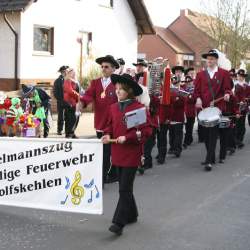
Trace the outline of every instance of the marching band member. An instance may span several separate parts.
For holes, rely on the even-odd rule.
[[[170,101],[170,128],[169,132],[170,148],[169,153],[174,155],[178,158],[180,157],[182,150],[183,133],[184,115],[184,110],[185,98],[181,95],[179,91],[181,87],[180,85],[181,81],[181,75],[185,69],[181,66],[175,66],[171,71],[175,73],[175,77],[173,77],[172,85],[175,90],[171,92]]]
[[[103,57],[97,58],[96,61],[101,66],[102,72],[103,77],[93,80],[92,81],[89,87],[84,94],[80,99],[85,108],[91,101],[94,105],[94,123],[96,131],[97,138],[102,138],[103,134],[103,130],[106,126],[110,115],[110,105],[117,102],[117,98],[115,92],[115,88],[111,81],[111,76],[115,70],[119,68],[118,62],[117,62],[112,55],[108,55]],[[103,150],[103,183],[107,183],[108,172],[111,166],[110,160],[111,148],[109,144],[105,144]],[[115,169],[114,172],[115,177]]]
[[[192,67],[190,67],[186,69],[185,72],[185,76],[187,76],[192,77],[190,78],[194,80],[196,77],[196,73],[194,68]]]
[[[224,97],[224,101],[229,101],[230,97],[231,89],[231,81],[230,77],[229,72],[223,69],[218,67],[218,54],[215,50],[211,50],[207,53],[201,56],[207,61],[207,69],[204,70],[198,73],[194,85],[195,85],[194,94],[196,101],[196,107],[202,109],[211,106],[211,102],[218,98]],[[205,144],[207,153],[205,161],[201,164],[205,165],[205,171],[212,171],[212,164],[215,164],[215,153],[217,141],[218,131],[219,133],[218,126],[212,127],[204,127]],[[223,100],[215,104],[220,109],[223,102]]]
[[[185,134],[183,146],[185,148],[187,148],[187,146],[191,145],[193,141],[193,129],[195,121],[196,113],[195,103],[196,101],[193,95],[194,88],[193,79],[188,75],[186,75],[185,80],[186,83],[184,87],[184,90],[189,93],[187,97],[185,99],[185,114],[186,118],[185,129]]]
[[[115,73],[121,75],[124,73],[125,73],[125,62],[123,58],[119,58],[118,60],[117,58],[117,62],[118,62],[120,67],[118,67],[120,68],[116,70]]]
[[[246,129],[245,124],[247,112],[248,110],[248,103],[250,95],[250,88],[246,82],[245,80],[247,76],[244,69],[240,69],[237,73],[237,77],[238,81],[235,87],[235,95],[237,99],[237,101],[239,105],[239,109],[241,113],[241,115],[239,119],[237,119],[236,124],[236,143],[239,149],[240,148],[245,147],[243,142]]]
[[[237,100],[235,96],[234,96],[232,92],[228,101],[224,101],[222,104],[222,115],[225,117],[229,118],[229,124],[225,126],[222,122],[219,126],[220,150],[219,157],[219,163],[223,164],[226,158],[227,150],[229,150],[231,156],[235,151],[235,129],[234,131],[235,125],[235,119],[240,117],[240,115],[237,106]],[[220,125],[222,124],[223,126]]]
[[[133,193],[133,185],[137,169],[141,162],[142,153],[142,145],[151,134],[152,130],[149,124],[149,119],[148,115],[146,123],[142,124],[137,128],[133,127],[128,129],[124,120],[125,114],[128,112],[145,107],[137,101],[135,97],[142,94],[142,88],[133,80],[132,76],[126,74],[121,75],[112,75],[111,79],[116,88],[116,92],[119,102],[111,105],[110,112],[109,121],[105,130],[105,134],[102,138],[103,143],[107,145],[112,137],[116,139],[116,143],[112,144],[112,162],[118,169],[119,173],[118,177],[119,183],[119,199],[116,210],[113,217],[113,223],[109,229],[111,232],[117,235],[121,235],[124,227],[128,224],[137,222],[138,213],[136,204]]]

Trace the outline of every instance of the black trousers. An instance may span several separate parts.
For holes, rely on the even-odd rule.
[[[110,171],[111,165],[111,145],[109,144],[104,144],[103,147],[103,183],[106,183],[109,171]],[[98,139],[102,138],[103,134],[103,132],[98,132],[97,130],[96,134]],[[114,171],[117,171],[116,167]]]
[[[228,149],[236,149],[236,128],[234,127],[230,128],[229,127],[229,131],[228,134],[229,132],[228,139]]]
[[[64,113],[65,107],[63,102],[59,102],[58,100],[57,105],[57,112],[58,116],[57,125],[57,132],[59,132],[63,131],[64,121]]]
[[[219,131],[219,127],[217,126],[209,128],[207,128],[203,127],[205,143],[206,151],[207,151],[206,158],[205,162],[211,164],[215,163],[215,155],[217,140]]]
[[[193,140],[193,129],[195,121],[195,117],[187,117],[187,120],[185,126],[185,133],[184,144],[188,146],[192,144]]]
[[[201,142],[205,142],[205,140],[204,127],[199,124],[198,125],[198,141]]]
[[[138,216],[138,212],[137,207],[133,193],[133,189],[135,177],[137,171],[137,167],[117,167],[118,169],[119,191],[119,199],[113,218],[112,222],[121,226],[125,226],[127,224],[136,220]]]
[[[246,131],[245,123],[246,119],[246,115],[242,115],[239,119],[236,120],[236,143],[238,144],[243,142],[245,133]]]
[[[220,146],[220,151],[219,158],[223,160],[225,160],[228,147],[229,147],[229,141],[230,129],[232,128],[220,128],[219,130]]]
[[[144,167],[147,168],[151,168],[153,166],[152,153],[153,148],[155,145],[157,129],[158,128],[154,128],[151,136],[149,137],[144,145]]]
[[[169,131],[170,137],[170,148],[176,153],[181,153],[182,151],[183,133],[183,124],[181,123],[177,123],[179,124],[171,124],[170,127],[170,133]]]
[[[77,128],[79,120],[79,117],[76,117],[75,112],[76,111],[75,107],[72,107],[68,105],[65,108],[64,118],[65,120],[65,132],[66,136],[70,136],[74,135],[75,131],[76,127]]]
[[[159,158],[161,158],[165,159],[167,152],[167,134],[169,130],[169,124],[161,124],[160,127],[160,129],[157,135],[157,143],[159,155]]]

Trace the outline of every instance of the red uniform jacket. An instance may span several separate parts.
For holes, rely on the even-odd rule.
[[[171,114],[171,105],[166,105],[160,104],[159,111],[159,118],[160,124],[165,124],[170,122]]]
[[[64,101],[67,102],[70,106],[75,107],[78,101],[79,97],[79,95],[77,91],[76,91],[78,87],[77,85],[78,84],[73,81],[69,80],[65,80],[63,85],[64,95]]]
[[[185,98],[178,93],[174,92],[172,94],[171,92],[170,103],[171,108],[170,113],[170,121],[173,122],[177,122],[184,123],[184,112],[185,102]]]
[[[132,111],[136,109],[144,107],[145,106],[136,101],[128,105],[122,113],[119,108],[119,103],[112,104],[110,108],[110,113],[108,125],[106,129],[104,130],[105,134],[109,134],[112,138],[116,139],[120,136],[125,136],[127,141],[123,144],[112,144],[111,150],[112,162],[113,165],[121,167],[138,167],[141,163],[141,158],[143,154],[143,149],[142,144],[150,137],[152,133],[152,129],[150,123],[149,124],[150,119],[148,113],[147,123],[142,125],[138,128],[141,132],[141,140],[138,140],[136,133],[136,128],[127,129],[126,124],[124,120],[125,113]]]
[[[242,114],[246,114],[247,112],[248,106],[247,108],[248,104],[248,99],[246,99],[250,97],[250,88],[249,86],[245,84],[246,85],[242,86],[238,84],[235,87],[235,95],[237,100],[239,111],[240,109]],[[242,106],[240,106],[239,102],[243,102],[245,104]]]
[[[186,117],[195,118],[196,116],[196,108],[195,106],[196,100],[193,95],[194,94],[189,94],[185,99],[185,113]]]
[[[198,73],[194,83],[195,87],[194,92],[194,96],[196,99],[201,97],[203,108],[209,107],[210,106],[210,102],[213,101],[212,95],[210,90],[209,88],[208,79],[208,75],[206,70],[205,70]],[[230,77],[229,72],[223,69],[219,68],[218,67],[218,72],[215,73],[213,79],[210,79],[215,98],[216,99],[222,97],[226,94],[232,93],[231,92],[231,81]],[[216,103],[215,105],[219,108],[221,109],[221,106],[224,101],[224,100],[221,101]]]
[[[115,87],[111,82],[108,86],[105,91],[106,96],[104,97],[106,98],[101,98],[101,93],[102,95],[103,89],[101,79],[100,77],[99,79],[93,80],[83,96],[80,99],[86,107],[89,103],[93,102],[94,106],[94,125],[96,130],[100,130],[101,131],[106,127],[107,123],[110,113],[110,105],[117,102],[117,99],[115,91]]]

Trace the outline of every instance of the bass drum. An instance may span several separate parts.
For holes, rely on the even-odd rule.
[[[215,107],[210,107],[203,109],[198,115],[198,122],[201,126],[206,127],[213,127],[218,126],[221,120],[222,114],[219,108]]]

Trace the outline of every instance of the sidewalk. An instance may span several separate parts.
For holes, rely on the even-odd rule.
[[[82,138],[86,138],[95,137],[96,135],[96,133],[94,127],[94,114],[92,113],[83,113],[80,118],[80,122],[79,123],[76,131],[76,135]],[[49,137],[60,137],[62,136],[57,136],[57,115],[55,114],[53,114],[53,126],[51,130],[50,131]]]

